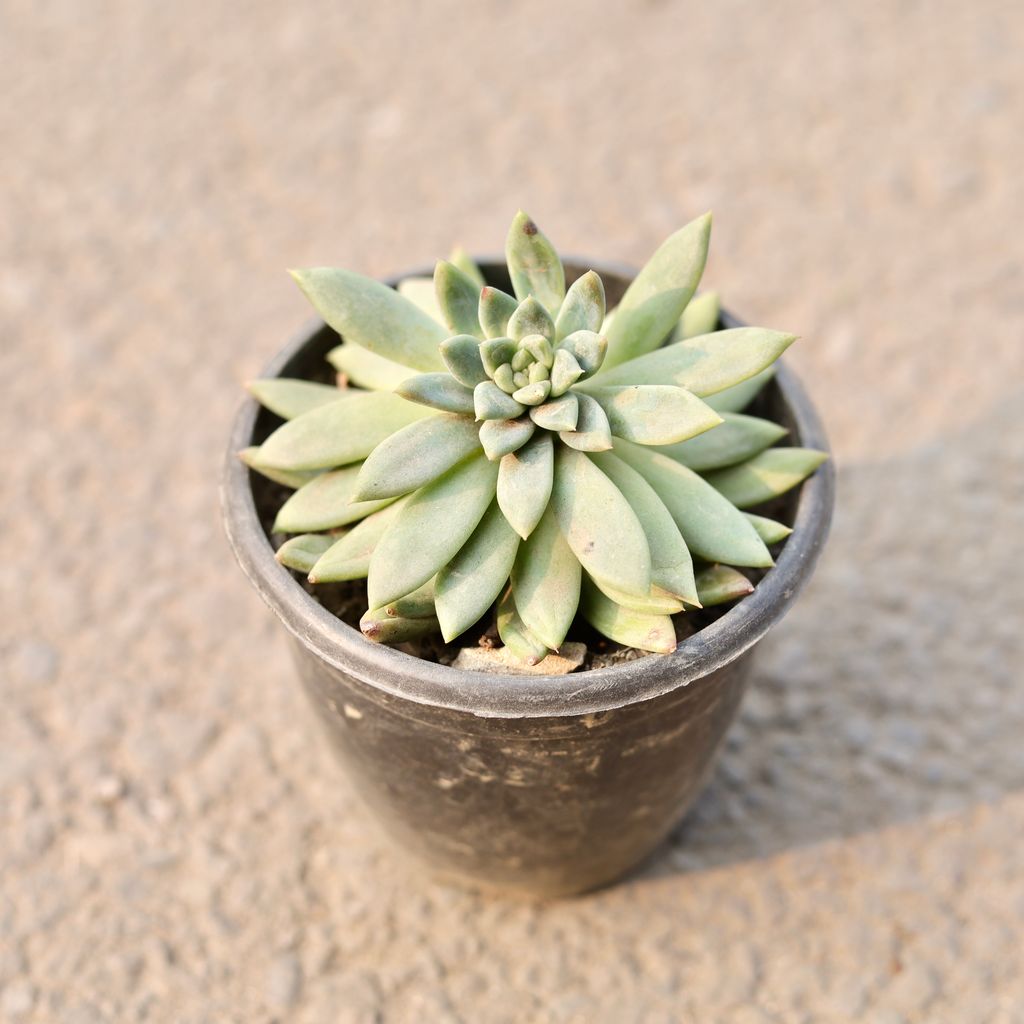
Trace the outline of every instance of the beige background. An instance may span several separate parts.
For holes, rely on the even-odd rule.
[[[0,0],[0,369],[3,373],[0,598],[0,1019],[40,1022],[597,1022],[1024,1022],[1024,757],[1021,752],[1024,504],[1023,13],[1018,2],[716,3],[301,3]],[[638,876],[602,894],[545,908],[506,904],[425,885],[378,840],[311,727],[275,624],[232,564],[218,522],[215,480],[238,390],[307,312],[283,267],[332,262],[377,275],[432,261],[458,240],[477,252],[498,250],[516,207],[525,206],[564,251],[638,262],[683,221],[711,206],[717,217],[707,278],[746,319],[802,334],[790,357],[818,396],[834,439],[842,486],[834,537],[812,588],[766,648],[760,672],[711,788],[692,819]]]

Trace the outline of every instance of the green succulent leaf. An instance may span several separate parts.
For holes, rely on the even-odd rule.
[[[692,437],[721,423],[721,417],[686,389],[669,385],[639,385],[635,386],[591,387],[585,392],[600,404],[606,415],[613,434],[640,444],[653,445],[667,445]]]
[[[579,330],[586,330],[593,333],[600,332],[605,316],[605,293],[603,283],[599,275],[592,270],[579,277],[569,288],[555,322],[555,340],[559,341]]]
[[[437,301],[434,283],[432,277],[422,276],[417,276],[404,279],[397,284],[397,292],[415,305],[433,320],[440,324],[444,323],[443,315]]]
[[[579,413],[579,402],[575,393],[569,392],[557,398],[550,399],[543,404],[530,409],[529,414],[534,423],[547,430],[556,432],[565,431],[574,431],[577,425]]]
[[[478,314],[479,320],[488,339],[494,339],[506,336],[510,318],[518,306],[517,300],[499,289],[486,285],[480,292]]]
[[[538,364],[549,370],[553,363],[553,350],[550,340],[541,334],[532,334],[523,338],[520,343],[520,349],[528,352]]]
[[[387,608],[368,610],[362,617],[359,624],[363,635],[373,642],[383,644],[400,644],[415,640],[439,632],[439,620],[433,616],[410,617],[398,616]]]
[[[720,311],[719,294],[714,291],[708,291],[693,297],[684,310],[679,323],[679,335],[684,339],[714,332],[718,326]]]
[[[475,409],[473,389],[460,383],[448,373],[431,373],[417,375],[408,379],[395,389],[395,394],[409,401],[447,412],[473,416]]]
[[[640,473],[654,489],[673,517],[691,553],[705,560],[743,566],[766,567],[773,565],[770,554],[754,528],[739,510],[696,473],[675,461],[650,449],[617,439],[614,452]]]
[[[378,608],[422,585],[451,560],[472,534],[494,496],[497,473],[497,466],[481,455],[469,458],[411,496],[374,550],[370,564],[368,588],[370,607]]]
[[[691,555],[672,515],[654,489],[641,474],[612,452],[590,454],[591,459],[612,481],[629,503],[643,527],[649,547],[651,563],[651,581],[654,586],[694,606],[699,606]]]
[[[747,407],[775,375],[776,366],[772,365],[744,381],[711,395],[706,398],[707,403],[722,415],[728,412],[740,412]]]
[[[479,426],[479,440],[488,459],[494,461],[498,460],[522,447],[533,435],[535,428],[534,424],[527,416],[518,419],[496,420],[487,420]]]
[[[738,465],[706,474],[705,480],[738,508],[745,508],[762,503],[789,491],[816,470],[827,458],[827,454],[817,450],[794,447],[771,448]]]
[[[695,291],[705,266],[711,229],[711,214],[705,214],[670,236],[659,248],[630,285],[616,310],[614,319],[607,329],[609,346],[606,367],[613,367],[657,348],[677,323]]]
[[[335,386],[316,383],[303,380],[283,378],[272,378],[252,381],[247,384],[247,389],[260,404],[284,419],[291,420],[315,408],[343,399],[348,396]]]
[[[547,310],[535,296],[530,295],[523,299],[509,319],[507,327],[509,337],[518,342],[532,335],[539,335],[545,338],[550,342],[555,336],[555,329],[553,320]]]
[[[575,450],[587,452],[597,452],[611,449],[613,444],[611,430],[608,419],[601,405],[593,398],[581,392],[575,392],[578,403],[578,419],[575,431],[562,431],[559,435],[562,442]]]
[[[676,647],[676,636],[671,618],[667,615],[649,614],[619,605],[602,593],[592,580],[586,579],[582,589],[581,611],[584,617],[598,632],[618,643],[641,650],[663,654],[672,653]]]
[[[332,544],[314,565],[308,577],[310,583],[321,583],[345,581],[365,578],[368,574],[371,556],[379,541],[405,504],[407,499],[401,499],[364,519]]]
[[[474,400],[474,411],[476,419],[486,421],[511,419],[520,415],[525,411],[525,407],[504,391],[493,381],[487,380],[477,385],[473,392]]]
[[[548,504],[553,482],[553,442],[550,434],[543,432],[535,435],[518,450],[503,457],[500,462],[497,483],[497,502],[506,519],[516,533],[525,540],[531,535]]]
[[[472,280],[477,287],[478,291],[486,285],[484,277],[478,265],[462,246],[456,246],[453,250],[449,261]]]
[[[590,376],[596,373],[601,367],[606,356],[608,343],[606,337],[587,330],[578,330],[564,338],[559,344],[558,348],[571,354],[581,368],[585,376]]]
[[[709,607],[729,602],[752,593],[755,588],[747,577],[734,568],[724,565],[712,565],[702,568],[696,575],[698,590],[703,606]]]
[[[436,618],[436,597],[438,578],[433,577],[417,589],[406,595],[389,602],[378,610],[390,616],[411,619]]]
[[[491,505],[473,534],[448,565],[438,573],[436,600],[437,615],[445,641],[449,642],[476,622],[494,602],[508,582],[520,541],[518,536],[508,523],[495,500]]]
[[[417,371],[401,364],[393,362],[357,345],[347,343],[335,347],[327,355],[327,359],[336,370],[346,378],[347,382],[369,390],[391,391],[407,379],[415,375]]]
[[[766,545],[770,546],[779,543],[790,535],[793,531],[789,526],[766,517],[747,512],[743,513]]]
[[[681,600],[652,585],[647,595],[638,596],[619,590],[596,578],[588,577],[591,581],[607,598],[626,609],[646,614],[661,615],[672,615],[684,611],[685,606]]]
[[[429,410],[410,403],[395,395],[377,392],[365,392],[351,395],[343,400],[318,407],[282,425],[260,447],[260,462],[272,467],[293,470],[309,470],[335,467],[362,460],[382,441],[397,430],[416,420],[433,415]]]
[[[549,380],[542,380],[534,383],[529,383],[512,393],[512,398],[524,406],[538,406],[548,398],[551,388]]]
[[[317,561],[334,543],[336,538],[325,534],[310,533],[288,538],[278,549],[275,556],[277,561],[288,568],[307,574],[311,571]]]
[[[481,447],[477,425],[469,417],[450,414],[444,414],[415,422],[394,433],[375,447],[360,468],[354,496],[361,501],[396,497],[411,492],[435,480]]]
[[[319,475],[294,493],[279,510],[273,526],[275,532],[302,533],[339,528],[360,520],[391,503],[392,496],[382,495],[385,500],[356,500],[357,479],[360,475],[361,465],[353,465]]]
[[[394,289],[359,274],[336,268],[313,268],[291,272],[294,278],[322,318],[347,341],[359,345],[380,356],[424,372],[444,369],[437,348],[447,335],[442,326]]]
[[[510,363],[517,353],[517,345],[510,338],[500,337],[488,339],[480,345],[480,353],[483,365],[487,374],[491,376],[503,365]]]
[[[651,586],[651,558],[644,530],[632,507],[612,481],[584,453],[560,445],[555,454],[555,466],[551,505],[563,535],[571,550],[587,572],[619,590],[640,596],[647,595]]]
[[[483,338],[483,332],[478,319],[479,295],[481,286],[452,263],[442,260],[437,263],[434,275],[434,281],[437,303],[445,323],[454,334],[465,334]]]
[[[540,303],[553,314],[558,311],[566,294],[564,272],[560,258],[552,245],[535,224],[523,211],[519,211],[513,221],[506,240],[506,259],[516,297],[521,301],[531,295],[536,296]]]
[[[502,597],[499,603],[496,617],[499,636],[506,647],[520,660],[532,665],[538,665],[548,655],[548,647],[531,633],[519,615],[515,605],[511,586]]]
[[[549,506],[528,539],[520,546],[512,573],[513,592],[515,607],[527,630],[548,648],[556,651],[563,642],[577,610],[580,590],[581,566],[562,534],[553,512]]]
[[[720,424],[700,435],[676,444],[664,446],[662,452],[694,470],[700,472],[726,467],[748,459],[774,444],[788,433],[785,428],[771,421],[735,413],[724,413]]]
[[[553,361],[550,375],[551,385],[551,395],[556,398],[568,391],[572,386],[583,374],[583,370],[574,355],[565,349],[559,348],[553,354]]]
[[[319,471],[297,471],[280,469],[268,466],[263,463],[260,456],[260,448],[256,446],[251,446],[237,453],[240,460],[251,469],[269,479],[286,487],[296,489],[302,486],[319,475]]]
[[[440,346],[439,351],[449,373],[460,383],[471,389],[488,378],[482,359],[480,342],[473,335],[462,334],[446,339]]]
[[[761,328],[746,327],[720,331],[681,341],[637,358],[601,374],[599,384],[674,384],[702,397],[714,394],[743,381],[771,365],[794,340],[795,336]]]

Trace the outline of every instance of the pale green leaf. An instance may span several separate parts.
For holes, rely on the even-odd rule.
[[[251,469],[269,479],[286,487],[297,489],[316,477],[320,471],[298,471],[281,469],[265,465],[260,459],[260,448],[256,446],[251,446],[237,453],[240,460]]]
[[[436,618],[436,600],[438,577],[433,577],[411,593],[398,598],[373,611],[383,613],[389,616],[410,619]]]
[[[553,482],[553,442],[550,434],[542,432],[532,438],[518,450],[503,457],[500,463],[497,484],[497,501],[508,522],[520,537],[527,539],[535,528],[548,504]]]
[[[474,411],[476,420],[502,420],[514,418],[520,415],[525,411],[525,407],[518,402],[510,395],[504,392],[495,382],[488,380],[477,385],[473,392],[474,398]]]
[[[765,502],[786,492],[796,486],[817,469],[827,458],[827,454],[817,450],[794,447],[783,447],[769,449],[738,465],[706,474],[705,479],[738,508],[745,508]]]
[[[338,387],[299,379],[279,378],[272,378],[252,381],[247,384],[247,389],[260,404],[284,419],[289,420],[313,409],[347,397]]]
[[[391,391],[407,379],[416,374],[416,370],[384,358],[355,344],[342,344],[332,349],[327,355],[328,361],[345,379],[348,383],[372,390]]]
[[[681,464],[653,450],[616,439],[614,452],[645,477],[672,515],[691,553],[708,561],[746,566],[767,567],[773,564],[770,554],[753,527],[741,512],[701,477]]]
[[[467,459],[438,479],[411,495],[401,512],[381,539],[371,558],[368,588],[370,606],[376,608],[421,586],[453,558],[475,529],[495,494],[497,466],[482,455]]]
[[[437,348],[447,335],[442,326],[395,290],[367,277],[338,268],[314,268],[292,272],[294,278],[322,318],[348,342],[357,344],[385,358],[424,372],[444,369]]]
[[[702,397],[711,395],[733,386],[760,372],[773,363],[796,338],[792,335],[760,328],[745,327],[720,331],[677,342],[601,373],[597,382],[603,385],[616,384],[674,384]]]
[[[292,537],[285,541],[278,549],[275,556],[277,561],[288,568],[307,574],[311,571],[317,561],[335,542],[336,538],[330,535],[312,533]]]
[[[483,333],[479,323],[478,312],[480,287],[476,283],[453,264],[442,260],[437,263],[434,276],[434,281],[437,303],[445,323],[453,334],[465,334],[483,338]]]
[[[502,337],[489,339],[481,344],[479,349],[484,369],[489,375],[493,375],[499,367],[510,362],[515,356],[517,352],[517,345],[510,338]]]
[[[747,407],[775,375],[775,365],[772,365],[744,381],[733,386],[706,397],[707,403],[721,414],[729,412],[740,412]]]
[[[512,589],[509,588],[499,602],[496,619],[499,636],[504,644],[514,656],[530,665],[537,665],[548,655],[548,647],[530,632],[516,610]]]
[[[580,588],[581,566],[562,534],[553,512],[549,506],[528,539],[520,547],[512,572],[513,592],[516,609],[527,630],[550,649],[556,650],[563,642],[577,610]]]
[[[585,579],[582,590],[581,611],[585,619],[599,632],[613,641],[635,649],[664,654],[672,653],[676,648],[676,637],[672,619],[667,615],[649,614],[621,606],[609,598],[589,579]]]
[[[407,500],[401,499],[366,518],[346,533],[331,546],[314,565],[308,577],[310,583],[323,583],[344,581],[365,578],[368,573],[372,552]]]
[[[587,330],[577,330],[560,341],[557,349],[566,351],[573,355],[585,375],[589,376],[595,374],[601,367],[606,356],[608,343],[606,337]]]
[[[662,448],[661,452],[699,472],[726,467],[748,459],[774,444],[787,433],[785,428],[768,420],[734,413],[722,414],[722,423],[696,437]]]
[[[370,453],[359,471],[355,496],[362,501],[394,497],[411,492],[435,480],[472,453],[480,451],[479,431],[474,421],[468,417],[449,414],[445,414],[418,421],[396,432],[382,442]]]
[[[408,379],[395,389],[395,394],[409,401],[447,412],[473,416],[475,410],[473,389],[460,383],[448,373],[418,374]]]
[[[453,264],[475,283],[478,289],[482,289],[486,283],[483,275],[478,265],[462,246],[456,246],[453,250],[449,260]]]
[[[611,479],[629,503],[643,527],[650,551],[652,584],[694,606],[700,606],[695,586],[692,559],[682,535],[674,519],[657,493],[642,475],[612,452],[602,452],[589,455],[595,464]]]
[[[478,317],[487,338],[492,339],[506,336],[509,319],[518,306],[517,300],[499,289],[486,285],[481,291],[479,300]]]
[[[604,451],[612,448],[612,437],[608,419],[600,404],[588,395],[581,392],[575,392],[578,400],[578,418],[576,430],[560,432],[559,436],[563,443],[576,450],[588,452]]]
[[[583,370],[573,354],[564,349],[559,348],[553,354],[553,362],[550,376],[551,384],[551,396],[557,397],[565,393],[583,374]]]
[[[603,283],[599,275],[592,269],[576,280],[569,288],[557,317],[555,338],[558,342],[578,330],[585,330],[596,333],[600,331],[605,318],[605,293]]]
[[[398,283],[397,288],[398,293],[410,301],[426,314],[433,320],[443,325],[444,319],[437,302],[435,286],[432,277],[418,276],[404,279]]]
[[[305,470],[335,467],[363,459],[383,440],[397,430],[414,421],[434,414],[429,410],[406,401],[395,395],[376,392],[363,392],[315,409],[283,424],[260,447],[260,461],[269,466],[286,469]]]
[[[606,415],[613,435],[645,445],[667,445],[690,438],[719,424],[721,417],[685,388],[668,385],[640,385],[635,386],[588,387],[586,392],[600,404]]]
[[[531,295],[524,299],[510,317],[507,327],[508,336],[517,342],[535,334],[546,338],[549,342],[554,338],[555,332],[554,323],[548,311],[535,296]]]
[[[533,435],[535,427],[532,421],[525,416],[519,419],[497,420],[487,420],[479,426],[479,440],[489,460],[498,460],[522,447]]]
[[[632,507],[612,481],[583,453],[560,445],[556,452],[551,505],[561,530],[571,550],[587,572],[620,590],[641,596],[647,594],[651,586],[651,559],[645,532]]]
[[[439,352],[450,374],[460,383],[471,388],[487,379],[487,375],[482,360],[479,340],[470,335],[458,335],[447,339],[440,345]]]
[[[553,350],[550,340],[540,333],[525,336],[520,342],[520,349],[526,350],[535,360],[545,368],[550,369],[553,363]]]
[[[401,644],[434,634],[439,631],[438,619],[432,613],[409,616],[397,614],[394,604],[382,608],[369,610],[361,617],[359,625],[362,632],[368,639],[376,643],[387,644]],[[429,591],[432,596],[432,580],[431,583],[395,604],[408,603],[410,598],[418,606]]]
[[[793,532],[791,527],[766,517],[747,512],[743,513],[766,545],[770,546],[779,543],[786,538]]]
[[[711,216],[709,212],[676,232],[663,243],[630,285],[616,309],[614,318],[607,328],[609,346],[605,367],[613,367],[657,348],[677,323],[695,291],[705,265],[711,229]]]
[[[549,380],[544,380],[534,383],[530,383],[520,388],[511,395],[513,399],[525,406],[538,406],[548,398],[551,388]]]
[[[579,402],[576,394],[571,391],[557,398],[550,399],[541,405],[531,408],[529,414],[532,420],[539,426],[550,431],[575,431],[578,422],[579,412]]]
[[[684,339],[714,332],[718,326],[720,310],[719,296],[717,292],[707,291],[691,299],[683,313],[679,323],[679,336]]]
[[[351,524],[390,504],[392,497],[388,495],[376,496],[387,500],[355,500],[357,480],[360,474],[361,465],[353,465],[321,474],[295,492],[278,511],[273,528],[277,532],[300,533],[332,529]]]
[[[734,568],[724,565],[712,565],[702,568],[696,575],[698,592],[704,607],[710,607],[729,602],[752,593],[755,588],[747,577]]]
[[[565,278],[561,261],[552,245],[535,224],[523,211],[519,211],[513,221],[506,240],[506,259],[516,297],[521,301],[530,295],[534,295],[552,314],[557,313],[565,296]]]
[[[519,537],[509,525],[495,501],[490,507],[472,535],[448,565],[439,572],[437,579],[436,608],[444,639],[448,643],[476,622],[494,602],[508,582],[519,544]]]
[[[648,594],[640,596],[624,592],[594,577],[588,577],[610,600],[627,609],[645,614],[662,615],[672,615],[684,611],[684,603],[676,597],[652,585]]]

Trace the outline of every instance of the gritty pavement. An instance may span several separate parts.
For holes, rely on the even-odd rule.
[[[0,4],[0,368],[3,372],[0,633],[0,1020],[15,1022],[615,1024],[832,1022],[1002,1024],[1024,1021],[1024,513],[1024,188],[1024,15],[1018,2],[647,3],[179,3],[3,0]],[[707,278],[746,319],[802,335],[790,358],[818,397],[835,444],[841,484],[834,536],[812,587],[771,639],[710,788],[689,820],[642,870],[615,888],[578,900],[538,906],[483,898],[423,881],[379,838],[328,755],[293,678],[281,630],[235,568],[218,524],[217,473],[239,389],[307,314],[283,267],[332,263],[379,275],[430,262],[458,240],[479,253],[498,250],[516,207],[525,206],[564,251],[638,263],[669,231],[710,206],[717,217]]]

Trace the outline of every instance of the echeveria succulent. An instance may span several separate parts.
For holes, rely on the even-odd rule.
[[[293,273],[320,316],[344,339],[327,357],[339,373],[339,388],[288,378],[258,381],[251,388],[260,403],[287,421],[260,446],[241,453],[251,468],[296,491],[279,510],[274,530],[294,535],[279,548],[278,559],[318,583],[368,578],[368,604],[360,626],[370,639],[393,644],[439,631],[450,642],[494,609],[499,636],[515,655],[534,664],[562,644],[577,612],[607,638],[646,651],[669,652],[677,645],[672,616],[686,609],[741,598],[753,585],[736,567],[766,568],[773,563],[769,548],[790,533],[786,525],[742,511],[777,496],[803,480],[825,457],[820,451],[772,446],[786,434],[782,426],[741,412],[765,382],[793,336],[760,328],[718,329],[718,301],[713,292],[693,297],[705,263],[711,220],[706,214],[664,242],[609,314],[601,278],[591,270],[567,286],[562,263],[550,242],[522,212],[510,228],[505,252],[514,296],[488,284],[464,252],[438,263],[433,279],[406,279],[397,290],[349,271],[324,267]]]

